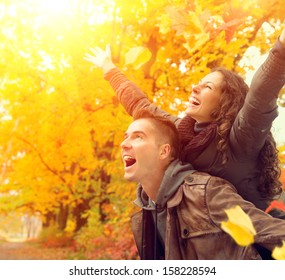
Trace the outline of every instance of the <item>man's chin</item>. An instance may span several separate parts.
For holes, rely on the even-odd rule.
[[[134,177],[135,176],[130,175],[132,174],[125,173],[124,176],[125,179],[129,181],[135,182],[136,181]]]

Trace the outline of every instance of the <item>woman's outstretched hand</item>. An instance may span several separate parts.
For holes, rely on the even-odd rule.
[[[111,54],[110,45],[106,45],[106,49],[104,50],[98,47],[92,48],[89,50],[93,53],[91,54],[85,54],[84,59],[92,63],[97,67],[101,68],[102,69],[104,73],[106,73],[112,69],[116,67],[112,61]]]

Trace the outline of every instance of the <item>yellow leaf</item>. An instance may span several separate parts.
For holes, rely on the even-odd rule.
[[[170,30],[171,25],[171,21],[168,15],[164,14],[159,17],[159,23],[157,24],[159,27],[159,32],[162,34],[167,34]]]
[[[277,260],[285,260],[285,241],[283,241],[283,245],[280,247],[275,247],[273,251],[272,252],[272,257]]]
[[[194,52],[200,48],[208,41],[209,41],[209,34],[207,33],[202,33],[202,32],[198,35],[193,36],[186,38],[185,37],[186,41],[187,42],[182,45],[187,49],[189,53],[193,53]]]
[[[159,87],[166,87],[168,82],[167,81],[167,75],[163,73],[163,74],[160,75],[156,80],[156,85]]]
[[[151,53],[147,48],[143,47],[137,47],[130,49],[126,55],[125,54],[125,58],[126,64],[133,64],[135,70],[139,68],[148,61],[151,57]]]
[[[230,235],[235,241],[238,245],[243,246],[247,246],[253,243],[254,241],[254,235],[256,235],[256,232],[251,221],[249,216],[242,210],[240,206],[237,206],[227,210],[225,210],[229,220],[226,222],[222,222],[221,225],[222,229]]]
[[[200,35],[202,33],[203,35],[203,26],[200,19],[197,15],[197,14],[193,12],[189,12],[188,19],[187,19],[188,21],[187,30],[194,34]]]

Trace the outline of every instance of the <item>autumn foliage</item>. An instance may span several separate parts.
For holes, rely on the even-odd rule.
[[[110,43],[114,61],[156,104],[173,114],[183,113],[192,84],[196,83],[214,66],[224,66],[244,75],[253,68],[252,63],[253,57],[248,57],[247,49],[252,46],[264,54],[274,42],[284,21],[285,7],[283,0],[230,0],[226,1],[214,0],[183,1],[179,0],[134,0],[130,1],[114,0],[47,1],[43,0],[11,0],[0,3],[0,54],[0,215],[13,212],[22,213],[40,213],[44,228],[55,227],[63,234],[71,234],[78,250],[83,250],[85,258],[96,259],[135,259],[137,255],[131,233],[130,218],[137,210],[132,202],[135,198],[136,184],[124,181],[119,147],[124,131],[131,120],[117,100],[110,86],[104,79],[102,72],[83,59],[91,47],[98,46],[103,48]],[[58,241],[50,241],[49,246],[66,239],[60,236]],[[280,105],[284,104],[284,90],[280,96]],[[284,157],[284,145],[279,156]]]

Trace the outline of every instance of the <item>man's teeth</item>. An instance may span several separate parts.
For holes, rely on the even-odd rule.
[[[133,157],[129,156],[125,155],[127,156],[124,156],[124,159],[126,167],[128,167],[134,164],[136,161]]]
[[[130,156],[124,156],[124,159],[127,160],[131,160],[134,159]]]

